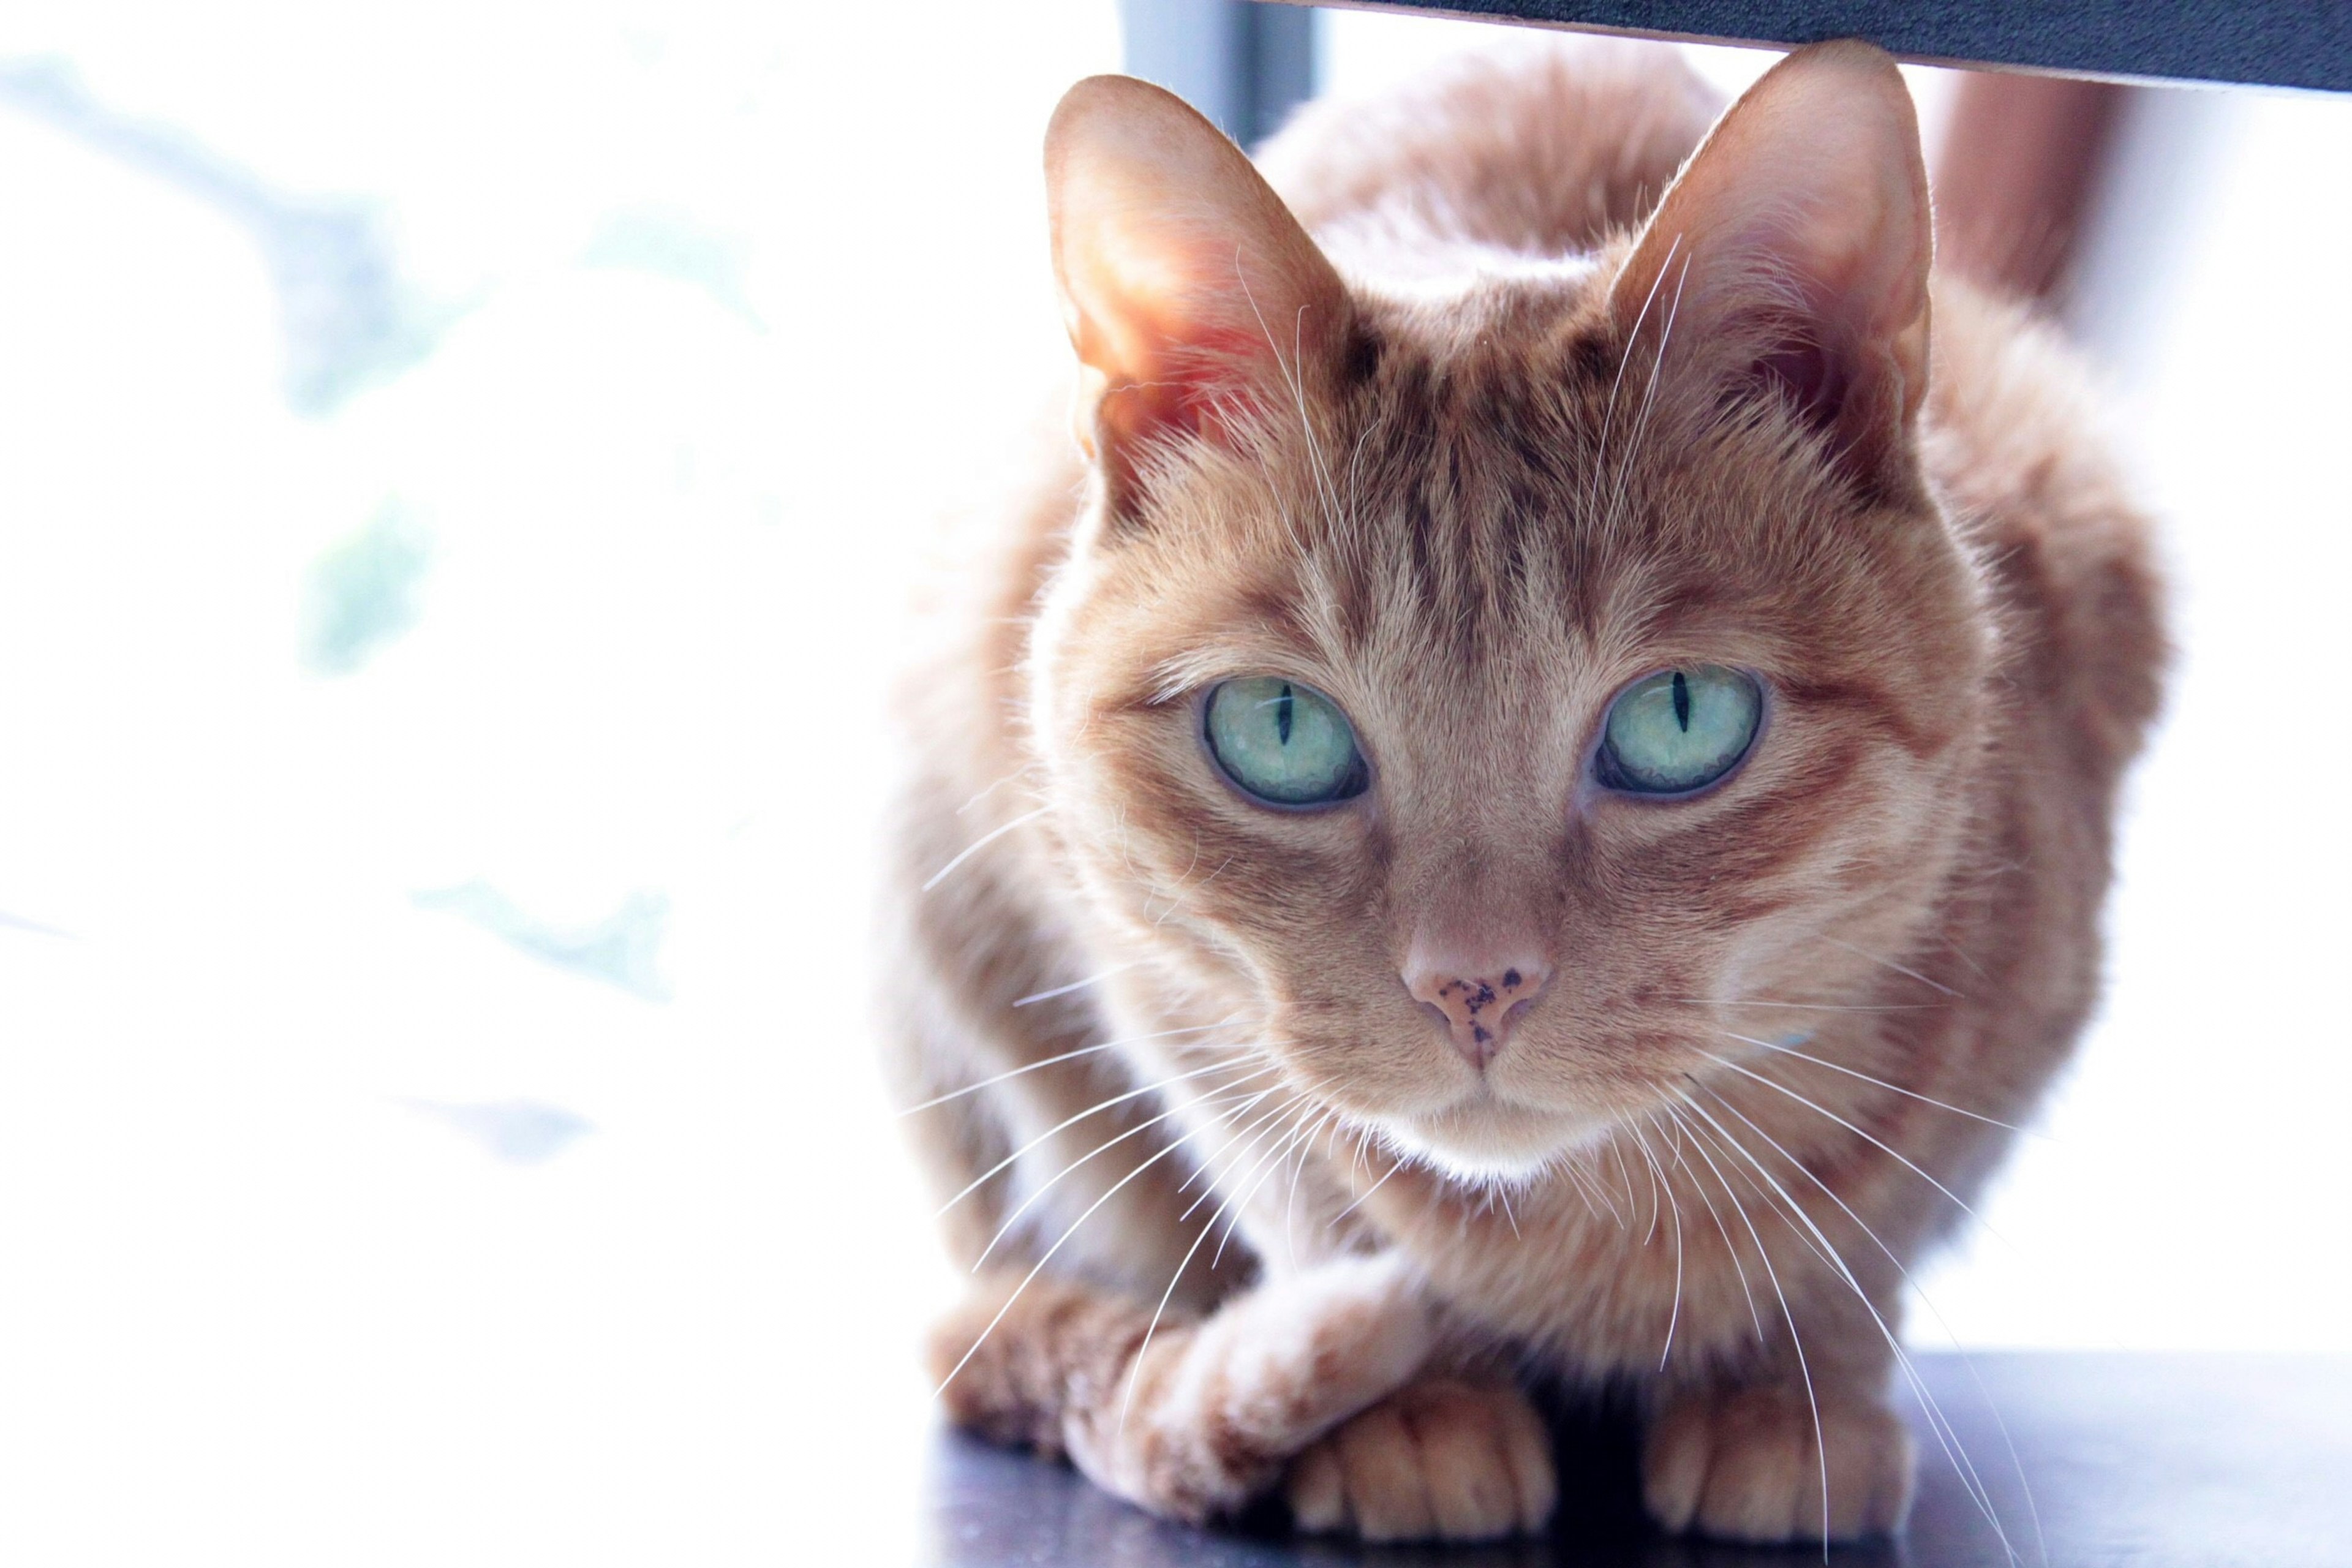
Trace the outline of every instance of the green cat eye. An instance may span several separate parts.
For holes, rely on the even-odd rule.
[[[1335,703],[1310,687],[1279,677],[1252,677],[1224,681],[1209,692],[1202,730],[1208,748],[1222,771],[1243,792],[1263,802],[1283,805],[1307,805],[1340,801],[1360,794],[1369,784],[1369,772],[1348,720]]]
[[[1725,776],[1745,755],[1759,731],[1763,707],[1761,689],[1754,679],[1738,671],[1716,666],[1694,666],[1662,671],[1637,681],[1619,694],[1610,708],[1595,767],[1601,784],[1640,795],[1674,795],[1696,791]]]

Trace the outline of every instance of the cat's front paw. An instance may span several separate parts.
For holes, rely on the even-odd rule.
[[[1489,1540],[1540,1531],[1550,1518],[1558,1492],[1549,1437],[1542,1419],[1523,1392],[1509,1384],[1427,1379],[1414,1384],[1348,1420],[1301,1454],[1289,1471],[1286,1490],[1295,1522],[1305,1532],[1352,1534],[1365,1541]]]
[[[1643,1466],[1644,1498],[1652,1516],[1665,1528],[1748,1542],[1857,1539],[1898,1529],[1909,1507],[1913,1469],[1913,1442],[1900,1417],[1880,1402],[1827,1393],[1821,1394],[1819,1435],[1805,1391],[1775,1386],[1700,1394],[1669,1405],[1652,1424],[1645,1439]]]
[[[994,1440],[1065,1453],[1097,1484],[1160,1515],[1198,1523],[1238,1511],[1275,1485],[1295,1456],[1342,1422],[1410,1382],[1431,1351],[1433,1327],[1410,1271],[1394,1257],[1337,1260],[1242,1293],[1203,1321],[1160,1321],[1152,1304],[1053,1278],[992,1277],[934,1335],[933,1365],[951,1419]]]

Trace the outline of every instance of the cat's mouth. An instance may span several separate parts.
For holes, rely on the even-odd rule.
[[[1608,1125],[1606,1117],[1525,1105],[1500,1098],[1484,1087],[1475,1093],[1435,1110],[1379,1119],[1381,1128],[1394,1150],[1454,1180],[1475,1184],[1523,1184],[1536,1181],[1558,1166],[1561,1159]]]

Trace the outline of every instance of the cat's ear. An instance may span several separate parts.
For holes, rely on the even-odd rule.
[[[1702,373],[1764,381],[1831,436],[1842,460],[1883,477],[1886,463],[1907,461],[1907,435],[1926,394],[1928,369],[1931,227],[1927,178],[1912,100],[1891,56],[1869,45],[1843,40],[1801,48],[1767,72],[1720,120],[1668,190],[1612,289],[1611,315],[1631,342],[1646,333]]]
[[[1083,371],[1078,433],[1117,479],[1151,440],[1196,437],[1213,440],[1256,410],[1285,405],[1300,394],[1297,381],[1331,363],[1347,329],[1348,298],[1331,265],[1238,148],[1178,97],[1134,79],[1102,75],[1078,83],[1063,98],[1046,134],[1045,163],[1055,261],[1064,312]]]

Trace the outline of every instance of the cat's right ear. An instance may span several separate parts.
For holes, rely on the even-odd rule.
[[[1132,78],[1101,75],[1080,82],[1063,98],[1046,134],[1045,164],[1055,263],[1065,317],[1082,367],[1077,433],[1110,479],[1115,505],[1122,501],[1139,464],[1160,444],[1223,439],[1260,415],[1288,405],[1338,353],[1347,328],[1348,297],[1332,267],[1238,147],[1176,96]]]
[[[1892,56],[1849,39],[1801,48],[1772,68],[1725,114],[1670,187],[1612,289],[1611,311],[1630,340],[1648,326],[1662,357],[1670,336],[1683,368],[1768,387],[1828,436],[1840,465],[1865,481],[1907,483],[1910,437],[1927,390],[1931,238],[1927,183],[1912,99]]]

